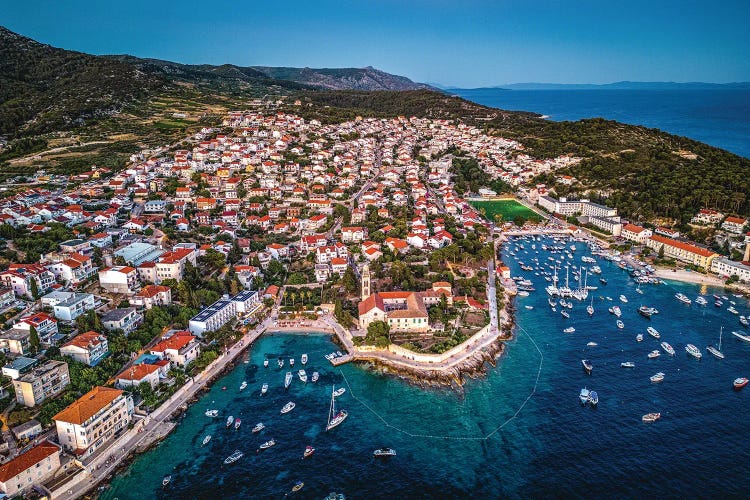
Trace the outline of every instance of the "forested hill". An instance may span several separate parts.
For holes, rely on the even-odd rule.
[[[253,68],[275,79],[286,80],[330,90],[404,90],[433,89],[428,85],[414,82],[406,77],[390,74],[372,67],[358,68],[324,68],[320,69],[308,68],[278,67],[263,67],[257,66]]]

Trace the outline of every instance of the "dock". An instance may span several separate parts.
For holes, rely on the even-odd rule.
[[[331,364],[335,367],[345,364],[353,360],[354,359],[352,354],[346,354],[346,355],[333,358],[329,360]]]

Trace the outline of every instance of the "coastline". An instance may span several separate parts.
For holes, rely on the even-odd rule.
[[[701,285],[705,285],[717,287],[724,287],[725,285],[724,280],[712,275],[705,275],[698,272],[682,270],[671,270],[673,269],[658,267],[660,268],[656,268],[655,275],[661,279],[681,282]]]

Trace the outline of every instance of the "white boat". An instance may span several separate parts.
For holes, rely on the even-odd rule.
[[[589,347],[595,347],[599,345],[595,342],[588,342],[587,345]]]
[[[265,442],[260,445],[259,448],[261,450],[267,449],[273,446],[275,446],[276,443],[274,439],[272,439],[270,440]]]
[[[664,341],[663,340],[660,345],[664,351],[673,356],[675,354],[675,350],[674,349],[668,342]]]
[[[563,330],[564,333],[574,333],[576,331],[574,327],[570,326],[572,327],[568,327]]]
[[[338,412],[336,412],[335,405],[335,401],[336,397],[334,388],[332,385],[332,392],[327,424],[326,431],[328,431],[336,427],[342,423],[348,416],[348,412],[345,410],[341,410]]]
[[[707,304],[707,300],[702,296],[698,296],[695,300],[695,303],[701,305],[701,306],[705,306]]]
[[[258,433],[264,429],[265,429],[265,425],[261,422],[253,426],[252,433]]]
[[[738,311],[732,306],[730,306],[727,310],[729,313],[737,315],[738,313]]]
[[[305,366],[308,360],[308,356],[305,352],[305,354],[302,354],[301,359],[301,363]]]
[[[650,326],[648,328],[647,326],[647,331],[649,334],[650,335],[655,338],[658,339],[660,338],[660,333],[654,328]]]
[[[306,373],[304,369],[302,369],[298,371],[298,376],[301,381],[305,383],[307,382],[308,378]]]
[[[525,307],[525,309],[529,310],[533,310],[534,308],[533,306],[527,305],[523,307]]]
[[[561,310],[561,315],[566,318],[570,318],[570,316],[568,312],[564,310],[562,312]]]
[[[665,375],[663,372],[659,372],[649,378],[652,383],[658,383],[664,380]]]
[[[621,365],[621,367],[626,368],[633,368],[635,367],[635,363],[633,362],[622,362]]]
[[[312,373],[311,381],[314,383],[318,381],[319,377],[319,373],[316,371]]]
[[[162,483],[163,486],[167,486],[171,480],[172,476],[170,475],[168,475],[164,477]]]
[[[292,367],[293,367],[295,362],[294,358],[290,358],[289,363],[291,368]]]
[[[213,418],[218,416],[218,410],[212,409],[205,411],[205,416]]]
[[[618,319],[616,323],[618,329],[623,329],[624,327],[624,323],[620,320]]]
[[[295,403],[291,401],[284,405],[280,411],[281,414],[285,414],[288,413],[295,408],[296,404]]]
[[[720,330],[720,335],[718,348],[711,345],[707,346],[707,351],[714,356],[719,359],[724,359],[725,357],[721,350],[723,327],[721,327]]]
[[[381,448],[374,451],[373,454],[374,457],[389,457],[396,456],[396,451],[390,448]]]
[[[265,395],[267,393],[268,389],[268,383],[264,383],[262,386],[261,391],[261,395]]]
[[[234,423],[234,429],[237,430],[240,428],[241,424],[241,419],[239,418],[237,418]]]
[[[342,395],[346,392],[346,389],[343,387],[340,388],[334,391],[333,395],[334,397],[338,397]]]
[[[661,415],[660,413],[649,413],[647,414],[642,416],[642,421],[645,423],[652,423],[659,419]]]
[[[288,388],[291,383],[293,377],[291,371],[290,371],[286,373],[285,377],[285,381],[284,383],[285,389]]]
[[[660,355],[660,351],[656,350],[652,350],[647,356],[649,359],[653,359],[659,357]]]
[[[527,297],[529,296],[529,292],[524,290],[521,290],[517,292],[517,295],[520,297]]]
[[[642,342],[644,337],[642,336],[644,335],[639,333],[636,337],[637,342]]]
[[[231,455],[224,460],[224,464],[230,464],[235,462],[241,458],[244,454],[239,450],[235,450]]]
[[[620,295],[619,298],[622,303],[627,303],[628,301],[628,300],[625,295]]]
[[[746,342],[750,342],[750,336],[744,334],[738,331],[732,331],[732,334],[739,339],[744,341]]]
[[[697,347],[692,344],[687,344],[685,347],[686,352],[697,359],[701,359],[702,355],[700,351]]]
[[[244,380],[240,386],[239,390],[242,391],[247,387],[248,383],[245,381]]]
[[[234,418],[231,414],[227,419],[226,423],[226,427],[229,428],[231,426],[234,421]]]
[[[269,361],[266,357],[266,359],[264,359],[263,364],[264,367],[268,367],[269,363]]]
[[[675,294],[675,297],[680,301],[688,305],[692,303],[691,299],[690,299],[685,295],[682,293],[679,292]]]
[[[201,446],[205,446],[211,440],[212,436],[209,434],[203,439],[202,444]]]
[[[582,405],[586,405],[588,403],[590,395],[590,392],[586,387],[582,388],[579,394],[579,400]]]
[[[614,314],[615,316],[619,318],[621,315],[621,310],[618,305],[617,307],[616,305],[609,309],[610,313]]]
[[[284,364],[284,363],[283,359],[279,358],[278,361],[278,365],[280,369],[283,368]]]
[[[740,316],[739,319],[740,324],[745,327],[748,327],[750,324],[750,320],[744,316]]]

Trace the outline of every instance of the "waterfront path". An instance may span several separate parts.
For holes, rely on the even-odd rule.
[[[94,457],[86,465],[86,472],[78,474],[52,494],[53,499],[70,500],[79,498],[111,474],[131,452],[146,448],[154,442],[163,438],[174,426],[167,420],[182,406],[187,404],[229,364],[246,348],[261,336],[272,321],[270,315],[265,321],[245,334],[243,338],[223,353],[201,373],[188,381],[164,403],[150,414],[103,449],[96,452]]]

